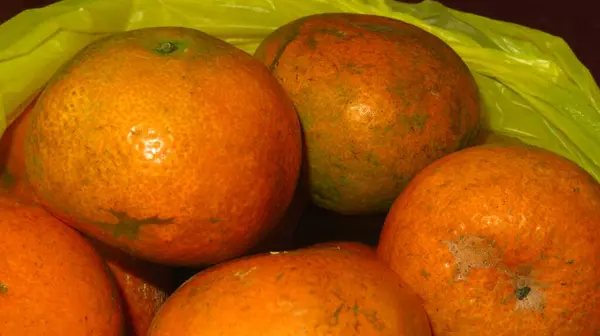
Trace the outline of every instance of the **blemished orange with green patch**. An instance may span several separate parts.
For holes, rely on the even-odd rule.
[[[257,48],[255,56],[266,64],[286,89],[296,106],[305,136],[310,191],[312,199],[319,206],[344,214],[386,213],[393,201],[414,175],[434,160],[469,145],[478,132],[480,120],[480,104],[477,86],[467,66],[450,47],[437,37],[415,26],[394,19],[372,15],[344,13],[329,13],[308,16],[293,21],[275,30]]]
[[[574,163],[554,153],[534,147],[509,145],[505,146],[487,145],[465,149],[438,160],[418,174],[394,203],[386,219],[378,247],[378,255],[422,297],[436,336],[465,335],[482,336],[491,335],[596,335],[600,327],[600,187],[593,177]]]
[[[124,335],[124,321],[120,299],[113,280],[104,261],[84,237],[67,225],[61,222],[39,206],[19,201],[3,191],[0,195],[0,234],[2,238],[0,245],[0,335],[38,336],[43,335],[67,335],[116,336]]]
[[[109,267],[116,282],[121,298],[127,332],[126,336],[146,336],[151,323],[157,311],[174,289],[174,279],[172,269],[163,265],[151,263],[134,257],[118,249],[102,243],[96,240],[91,240],[92,244],[105,260]]]
[[[226,262],[198,273],[180,287],[162,306],[155,318],[149,332],[149,336],[233,335],[240,336],[293,336],[297,335],[328,336],[430,336],[431,332],[426,315],[417,296],[403,285],[397,275],[378,259],[373,249],[361,244],[346,242],[334,242],[291,251],[256,255]]]
[[[34,108],[25,143],[26,171],[27,178],[39,199],[55,215],[79,230],[108,244],[125,250],[138,257],[162,264],[194,266],[213,264],[245,253],[267,235],[282,218],[293,197],[301,166],[302,144],[300,124],[292,102],[282,87],[263,64],[248,54],[217,38],[193,29],[172,27],[141,29],[112,35],[94,42],[75,55],[50,81]]]

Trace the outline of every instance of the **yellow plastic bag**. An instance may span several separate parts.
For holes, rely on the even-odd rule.
[[[580,62],[562,39],[528,28],[453,10],[433,1],[425,1],[419,4],[409,4],[385,0],[164,0],[66,0],[44,8],[25,11],[0,26],[0,133],[15,119],[32,97],[61,65],[86,44],[110,33],[152,26],[181,26],[195,28],[224,39],[251,54],[266,35],[278,27],[299,17],[322,12],[358,12],[392,17],[418,26],[442,38],[464,59],[474,74],[480,88],[485,108],[484,113],[485,127],[497,133],[516,137],[527,143],[547,148],[576,162],[600,181],[600,90],[589,72]]]

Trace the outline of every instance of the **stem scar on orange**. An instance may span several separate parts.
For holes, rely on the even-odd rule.
[[[386,262],[424,299],[424,306],[430,317],[435,335],[595,335],[600,328],[600,186],[592,176],[572,162],[554,153],[534,147],[514,145],[505,146],[487,145],[465,149],[438,160],[418,174],[394,203],[386,219],[378,247],[378,255]]]
[[[283,216],[292,199],[300,171],[302,144],[300,124],[292,102],[282,87],[263,64],[246,53],[219,39],[194,29],[173,27],[140,29],[111,35],[90,44],[71,59],[48,83],[33,111],[25,143],[26,175],[40,201],[55,215],[79,230],[106,243],[126,250],[138,257],[165,264],[197,266],[215,263],[243,254],[264,238]]]

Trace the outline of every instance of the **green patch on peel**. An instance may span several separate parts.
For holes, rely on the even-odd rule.
[[[221,219],[220,218],[212,217],[209,219],[210,223],[217,223],[221,221]]]
[[[366,161],[372,165],[378,167],[380,167],[382,164],[379,158],[375,153],[371,152],[369,152],[366,156]]]
[[[339,182],[340,186],[345,186],[349,185],[350,181],[348,179],[345,175],[340,175],[339,178]]]
[[[358,329],[360,325],[358,318],[362,315],[372,326],[375,330],[381,331],[385,329],[385,325],[383,323],[379,318],[376,311],[366,309],[362,308],[357,304],[350,306],[342,302],[333,312],[328,323],[331,326],[335,326],[340,324],[340,315],[344,313],[352,313],[356,321],[353,328]],[[342,298],[338,297],[339,298],[343,300]]]
[[[2,187],[9,188],[13,187],[16,184],[17,180],[14,176],[7,171],[5,169],[0,176],[0,184]]]
[[[204,37],[201,35],[198,40],[195,39],[191,41],[176,39],[168,39],[155,41],[150,44],[143,44],[146,48],[151,50],[155,54],[165,57],[199,58],[210,62],[214,61],[210,55],[229,53],[231,48],[227,43],[219,41],[210,40],[209,37]]]
[[[397,32],[398,30],[390,26],[384,25],[364,24],[359,24],[358,26],[362,28],[364,28],[370,31],[378,33],[386,33]]]
[[[420,274],[426,279],[428,279],[429,278],[431,274],[426,271],[427,270],[421,269]]]
[[[362,314],[370,323],[376,330],[381,331],[385,329],[385,325],[383,323],[379,318],[376,311],[372,311],[362,310],[361,312]]]
[[[339,316],[341,312],[344,307],[344,304],[340,304],[333,313],[331,317],[331,319],[329,323],[330,326],[335,326],[339,324]]]
[[[6,295],[8,292],[8,286],[3,283],[0,283],[0,294],[2,295]]]
[[[521,287],[515,290],[515,296],[516,296],[518,300],[522,300],[526,298],[529,293],[531,292],[531,288],[527,286],[523,287]]]
[[[337,203],[341,199],[342,195],[334,178],[326,174],[318,174],[322,176],[315,176],[314,179],[313,189],[311,192],[315,201],[317,201],[317,204],[324,205],[328,205],[332,203]]]
[[[421,113],[423,114],[413,114],[408,116],[404,116],[400,119],[403,121],[401,122],[405,124],[415,132],[421,132],[424,128],[426,125],[429,118],[429,115],[425,113]]]
[[[273,60],[269,66],[269,70],[273,71],[277,66],[279,63],[280,59],[287,48],[296,38],[298,34],[298,32],[294,32],[294,34],[285,40],[285,41],[280,47],[277,51]]]
[[[336,28],[323,28],[325,29],[320,29],[318,32],[322,33],[326,35],[329,35],[344,39],[346,39],[348,38],[347,34],[343,32]]]
[[[411,29],[404,29],[401,27],[395,27],[390,25],[382,24],[376,24],[364,23],[362,24],[352,24],[355,26],[366,30],[372,32],[380,34],[408,35],[412,35]]]
[[[299,19],[288,27],[284,27],[290,30],[287,37],[283,38],[283,42],[276,51],[272,61],[268,66],[270,71],[274,71],[278,65],[281,57],[291,43],[295,41],[298,36],[300,32],[299,31],[305,20]],[[284,29],[283,27],[279,29]]]
[[[168,56],[180,55],[185,52],[187,52],[190,45],[190,43],[186,41],[174,39],[168,39],[164,40],[160,40],[151,44],[145,46],[149,49],[154,53],[158,55],[167,57]]]
[[[154,49],[155,52],[161,55],[165,55],[170,54],[178,50],[179,48],[178,44],[174,42],[163,42],[159,43],[158,47]]]
[[[429,114],[416,114],[411,117],[410,120],[411,127],[415,128],[417,130],[422,130],[425,126],[429,118]]]
[[[157,216],[143,219],[137,219],[130,216],[126,213],[112,210],[107,211],[117,218],[118,222],[115,224],[110,224],[98,222],[92,222],[105,231],[112,233],[114,238],[125,237],[132,240],[135,240],[139,238],[139,231],[142,226],[151,225],[161,225],[172,224],[174,219],[173,218],[165,219],[161,219]]]
[[[362,68],[358,65],[354,63],[348,63],[344,66],[351,74],[356,75],[361,75],[363,72]]]
[[[474,144],[477,137],[478,131],[474,131],[472,132],[468,132],[462,136],[460,140],[459,141],[459,147],[460,149],[465,148]]]
[[[344,39],[344,40],[349,38],[346,33],[343,32],[336,28],[325,28],[321,29],[317,29],[311,32],[310,36],[307,37],[306,44],[309,48],[313,49],[317,49],[316,48],[318,44],[318,39],[317,41],[316,36],[317,34],[328,35],[333,36],[337,38]]]
[[[403,190],[408,184],[412,178],[404,175],[398,174],[394,174],[393,177],[394,182],[397,190]]]

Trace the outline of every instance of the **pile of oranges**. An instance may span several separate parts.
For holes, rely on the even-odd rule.
[[[600,327],[600,186],[585,170],[555,153],[487,133],[482,125],[482,108],[476,83],[468,67],[448,45],[420,28],[389,18],[363,14],[333,13],[308,16],[288,23],[268,35],[252,56],[204,32],[182,27],[147,28],[109,35],[88,45],[62,67],[5,132],[0,142],[4,189],[0,194],[0,306],[0,335],[284,336],[289,335],[389,336],[412,335],[596,335]],[[350,239],[322,239],[332,226],[337,232],[331,237],[355,237]],[[375,239],[361,236],[368,230],[375,231]],[[367,218],[381,218],[380,226]]]

